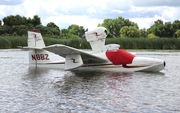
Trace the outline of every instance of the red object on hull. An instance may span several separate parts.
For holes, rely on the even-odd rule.
[[[126,64],[131,64],[133,60],[134,57],[136,57],[132,54],[124,50],[120,49],[116,51],[111,50],[113,51],[106,51],[106,55],[109,60],[115,65]]]

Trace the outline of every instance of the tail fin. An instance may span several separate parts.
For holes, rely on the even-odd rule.
[[[31,48],[29,49],[33,50],[29,52],[29,62],[30,66],[34,66],[32,67],[36,66],[37,68],[37,65],[41,65],[46,64],[51,62],[49,56],[49,52],[45,50],[41,49],[42,48],[46,47],[45,46],[44,41],[42,37],[41,33],[39,29],[35,29],[33,30],[29,30],[28,33],[28,47],[26,48]],[[32,48],[34,47],[38,48],[40,49],[31,49]]]
[[[29,30],[28,33],[28,47],[43,47],[41,48],[45,47],[44,41],[42,37],[41,33],[39,29],[35,29],[33,30]]]

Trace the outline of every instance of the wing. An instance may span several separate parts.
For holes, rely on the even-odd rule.
[[[79,54],[81,56],[82,60],[86,65],[86,63],[88,64],[89,62],[93,63],[91,62],[100,63],[107,62],[107,60],[92,54],[89,52],[81,50],[67,46],[60,44],[56,44],[54,45],[48,46],[44,48],[42,49],[44,49],[59,55],[65,58],[66,58],[67,55],[74,55]]]

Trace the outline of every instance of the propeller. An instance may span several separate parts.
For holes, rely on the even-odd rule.
[[[81,46],[85,38],[85,33],[81,36],[82,39],[80,45]],[[88,30],[88,28],[86,28],[85,32],[87,32]]]

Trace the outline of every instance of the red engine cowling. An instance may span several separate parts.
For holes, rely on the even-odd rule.
[[[116,51],[107,51],[106,54],[107,58],[115,65],[118,65],[123,64],[121,65],[126,64],[131,64],[133,60],[134,57],[136,57],[132,54],[124,50],[120,49]]]

